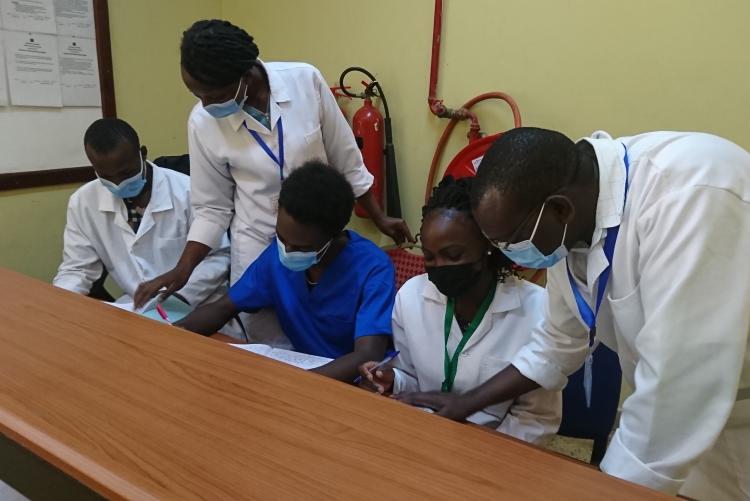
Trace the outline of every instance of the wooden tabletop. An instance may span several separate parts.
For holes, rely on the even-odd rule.
[[[106,497],[141,499],[373,499],[465,499],[600,500],[663,499],[667,497],[494,434],[436,417],[399,403],[103,304],[0,268],[0,432]]]

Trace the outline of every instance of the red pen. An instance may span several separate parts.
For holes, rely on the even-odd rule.
[[[167,322],[171,324],[172,324],[166,312],[160,303],[156,303],[156,309],[160,316]]]

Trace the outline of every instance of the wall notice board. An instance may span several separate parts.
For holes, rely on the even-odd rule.
[[[87,181],[94,177],[83,148],[83,135],[88,126],[99,117],[116,117],[107,0],[0,0],[0,190],[6,190]]]

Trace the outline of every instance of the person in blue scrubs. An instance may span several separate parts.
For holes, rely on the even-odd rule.
[[[350,219],[355,200],[351,186],[342,174],[321,162],[312,161],[293,171],[282,184],[279,198],[276,237],[222,299],[197,309],[175,325],[205,335],[211,335],[240,311],[254,312],[264,308],[274,308],[284,331],[296,351],[335,359],[314,371],[333,378],[351,382],[357,375],[357,367],[366,361],[382,359],[391,339],[391,317],[395,293],[395,273],[389,257],[373,243],[345,227]]]

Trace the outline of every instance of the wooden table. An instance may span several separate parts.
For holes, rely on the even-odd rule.
[[[517,442],[428,414],[383,397],[272,361],[56,288],[0,268],[0,432],[100,494],[111,498],[171,499],[434,499],[643,500],[667,497]]]

